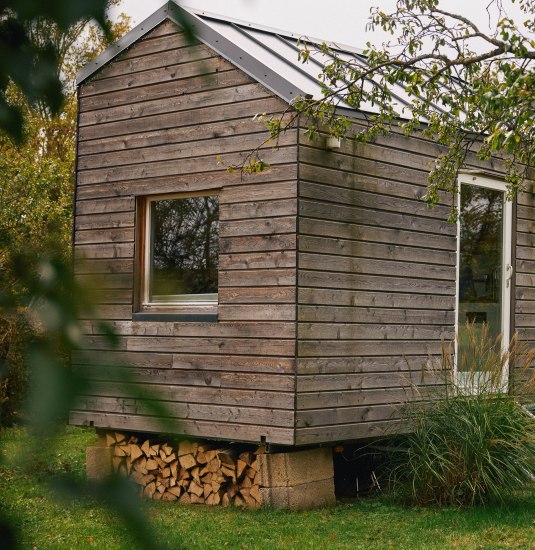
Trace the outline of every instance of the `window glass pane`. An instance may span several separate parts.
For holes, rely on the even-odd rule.
[[[472,326],[471,331],[474,337],[488,334],[489,341],[495,343],[502,330],[502,303],[503,231],[504,193],[500,191],[471,185],[461,185],[460,237],[459,294],[458,323],[459,337],[459,352],[458,371],[474,369],[469,365],[476,359],[468,356],[468,325]]]
[[[150,206],[151,229],[150,234],[150,265],[149,298],[151,302],[180,301],[186,299],[215,300],[218,287],[219,205],[218,196],[199,196],[195,197],[151,201]],[[214,296],[191,296],[208,294]]]

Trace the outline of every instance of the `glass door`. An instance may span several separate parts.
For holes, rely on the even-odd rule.
[[[457,287],[457,326],[456,359],[457,379],[460,383],[473,384],[490,377],[489,364],[508,346],[510,335],[510,307],[512,274],[511,257],[511,223],[512,213],[511,202],[505,200],[505,183],[470,175],[460,176],[458,236]],[[502,365],[502,372],[497,374],[503,388],[507,382],[507,365]]]

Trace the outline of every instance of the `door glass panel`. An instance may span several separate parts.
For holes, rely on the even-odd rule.
[[[461,185],[459,292],[458,323],[458,358],[457,367],[458,371],[477,370],[473,362],[476,358],[470,356],[469,350],[474,348],[467,343],[469,335],[477,339],[482,337],[500,347],[499,337],[502,331],[502,310],[503,264],[504,192],[496,190],[472,185]]]

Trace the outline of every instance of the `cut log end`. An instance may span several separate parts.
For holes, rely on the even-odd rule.
[[[128,437],[125,433],[115,432],[106,434],[106,445],[113,448],[113,468],[115,472],[130,477],[140,488],[140,494],[145,498],[185,504],[202,504],[227,507],[233,505],[249,508],[259,508],[261,503],[257,455],[264,451],[260,448],[256,452],[246,451],[239,454],[231,447],[218,448],[213,442],[195,442],[183,440],[177,446],[148,440],[141,441],[135,436]]]

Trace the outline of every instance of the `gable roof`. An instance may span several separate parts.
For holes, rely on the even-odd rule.
[[[314,44],[321,44],[325,41],[269,28],[180,6],[171,0],[159,9],[95,59],[80,70],[77,76],[77,85],[81,84],[108,63],[165,20],[171,20],[179,26],[186,20],[191,26],[197,38],[224,58],[270,90],[289,104],[298,96],[322,97],[322,86],[318,76],[324,65],[332,59],[328,56],[319,54],[311,55],[308,63],[303,63],[298,60],[299,40]],[[342,58],[366,67],[366,58],[361,50],[349,46],[326,42],[328,46]],[[393,90],[394,108],[401,117],[405,107],[409,106],[410,98],[403,87],[395,86]],[[360,113],[342,101],[342,96],[338,96],[337,112],[347,116],[358,117]],[[360,111],[370,113],[377,112],[377,107],[368,104],[361,107]]]

